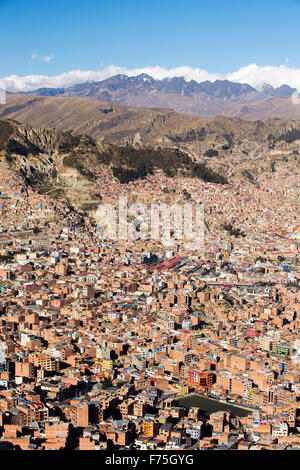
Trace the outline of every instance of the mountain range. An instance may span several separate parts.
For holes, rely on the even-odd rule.
[[[24,94],[48,97],[72,98],[76,97],[93,99],[130,106],[157,108],[170,108],[182,113],[191,114],[207,117],[215,117],[218,113],[246,119],[263,119],[269,117],[274,117],[299,120],[300,116],[299,106],[292,102],[291,97],[296,90],[287,85],[275,88],[267,83],[258,90],[247,84],[237,83],[226,80],[206,81],[199,83],[193,80],[187,81],[182,77],[167,78],[158,80],[146,74],[135,76],[129,76],[120,74],[99,82],[89,82],[78,84],[68,88],[41,88]]]

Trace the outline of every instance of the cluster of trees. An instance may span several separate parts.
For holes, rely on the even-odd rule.
[[[217,150],[213,149],[208,149],[204,154],[205,157],[214,157],[219,155],[219,152]]]
[[[237,237],[241,236],[244,237],[247,235],[238,228],[234,228],[231,224],[225,223],[220,227],[225,230],[229,232],[230,235]]]
[[[171,177],[175,177],[181,169],[183,176],[188,176],[201,179],[207,182],[213,182],[219,184],[224,184],[228,183],[227,179],[224,176],[217,173],[212,170],[204,165],[205,164],[193,163],[191,160],[186,167],[180,165],[167,168],[163,165],[152,166],[144,164],[137,166],[134,170],[133,168],[115,167],[112,168],[113,174],[119,181],[121,184],[125,184],[135,180],[145,178],[149,174],[153,174],[154,169],[163,169],[166,176]]]
[[[68,132],[63,134],[63,137],[58,147],[58,150],[62,152],[70,152],[76,147],[80,144],[81,139],[81,135],[76,135],[74,136],[70,133]],[[94,140],[90,138],[92,142]]]
[[[171,139],[175,142],[193,142],[197,140],[202,141],[203,141],[207,133],[205,127],[203,127],[199,129],[193,129],[187,132],[185,136],[184,137],[180,136],[170,136]]]
[[[77,169],[79,172],[81,174],[87,178],[92,181],[95,179],[95,176],[86,166],[79,155],[73,155],[71,154],[63,158],[63,164],[67,167]]]
[[[104,390],[112,386],[113,385],[113,381],[112,381],[111,377],[105,377],[103,381],[102,382],[102,389]]]
[[[143,168],[149,173],[155,168],[159,168],[163,170],[183,168],[191,163],[191,161],[188,155],[178,149],[163,149],[159,148],[155,149],[151,147],[137,148],[130,146],[125,146],[123,147],[115,145],[111,145],[110,148],[99,154],[98,159],[100,163],[111,165],[117,168],[123,167],[133,169]]]
[[[279,136],[278,140],[280,141],[282,140],[286,142],[287,143],[291,143],[295,141],[296,140],[300,140],[300,130],[294,128]]]
[[[265,257],[259,256],[255,258],[255,262],[259,262],[258,261],[262,263],[264,263],[268,262],[268,259]]]
[[[0,255],[0,264],[8,264],[13,262],[14,258],[11,254],[7,254],[9,255]]]
[[[28,141],[25,145],[12,138],[7,142],[6,149],[8,153],[16,154],[19,155],[23,156],[27,156],[30,154],[36,155],[40,153],[40,149],[34,144]]]
[[[226,178],[210,169],[203,164],[193,162],[189,156],[184,152],[178,149],[173,149],[169,148],[165,149],[159,148],[155,149],[151,147],[141,148],[137,148],[129,146],[123,147],[114,145],[98,154],[98,162],[112,166],[112,170],[115,177],[123,184],[128,183],[137,179],[145,178],[149,174],[153,174],[155,169],[163,170],[166,176],[173,177],[177,175],[179,171],[185,176],[196,177],[208,182],[213,182],[223,184],[227,183]]]
[[[195,177],[202,179],[203,181],[216,183],[219,184],[227,184],[228,182],[225,176],[222,175],[215,172],[211,169],[207,167],[203,164],[198,163],[194,163],[192,166],[192,176]]]
[[[191,198],[191,194],[185,189],[183,189],[183,193],[186,200],[190,200]]]
[[[12,134],[14,130],[12,126],[9,122],[5,121],[0,121],[0,149],[4,149],[3,148]]]
[[[24,156],[27,156],[29,153],[28,149],[25,146],[14,139],[11,139],[8,143],[6,147],[6,150],[10,153],[16,154]]]
[[[136,170],[119,167],[113,167],[112,169],[114,177],[118,179],[121,184],[128,184],[128,183],[137,179],[142,179],[146,177],[148,173],[152,173],[152,169],[150,172],[143,164],[142,166],[136,169]]]

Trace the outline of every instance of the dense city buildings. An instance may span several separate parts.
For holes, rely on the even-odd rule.
[[[112,240],[99,237],[97,226],[89,217],[80,215],[66,204],[27,186],[22,178],[4,168],[1,172],[0,273],[0,448],[29,450],[74,449],[80,450],[121,449],[239,449],[294,449],[300,447],[299,398],[300,392],[298,343],[300,323],[300,262],[299,179],[295,174],[281,181],[261,177],[260,186],[232,184],[220,185],[193,179],[170,178],[158,172],[143,179],[121,186],[104,168],[96,175],[104,202],[117,205],[119,195],[126,193],[129,201],[143,204],[159,201],[182,204],[187,199],[205,205],[205,243],[201,249],[190,249],[181,239],[166,243],[148,238],[132,240]],[[241,230],[231,234],[228,226]]]

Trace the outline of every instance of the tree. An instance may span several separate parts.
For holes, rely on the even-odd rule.
[[[111,377],[105,377],[103,381],[102,382],[102,389],[104,390],[112,386],[113,385]]]
[[[183,191],[184,196],[186,200],[190,200],[191,199],[191,195],[185,188]]]
[[[212,157],[218,156],[219,152],[216,150],[212,149],[208,149],[204,154],[204,156],[211,158]]]
[[[4,263],[7,264],[12,263],[14,259],[13,255],[9,254],[5,255],[0,255],[0,264]]]

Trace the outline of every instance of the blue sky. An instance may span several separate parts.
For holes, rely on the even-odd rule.
[[[0,77],[35,75],[56,75],[75,70],[100,70],[112,64],[129,69],[148,67],[159,65],[168,69],[184,66],[206,70],[211,73],[224,74],[235,71],[250,64],[279,66],[283,64],[300,70],[300,58],[298,50],[300,41],[300,0],[275,1],[265,0],[227,0],[204,1],[200,0],[115,0],[111,1],[93,0],[39,0],[0,0],[0,14],[1,20]]]

